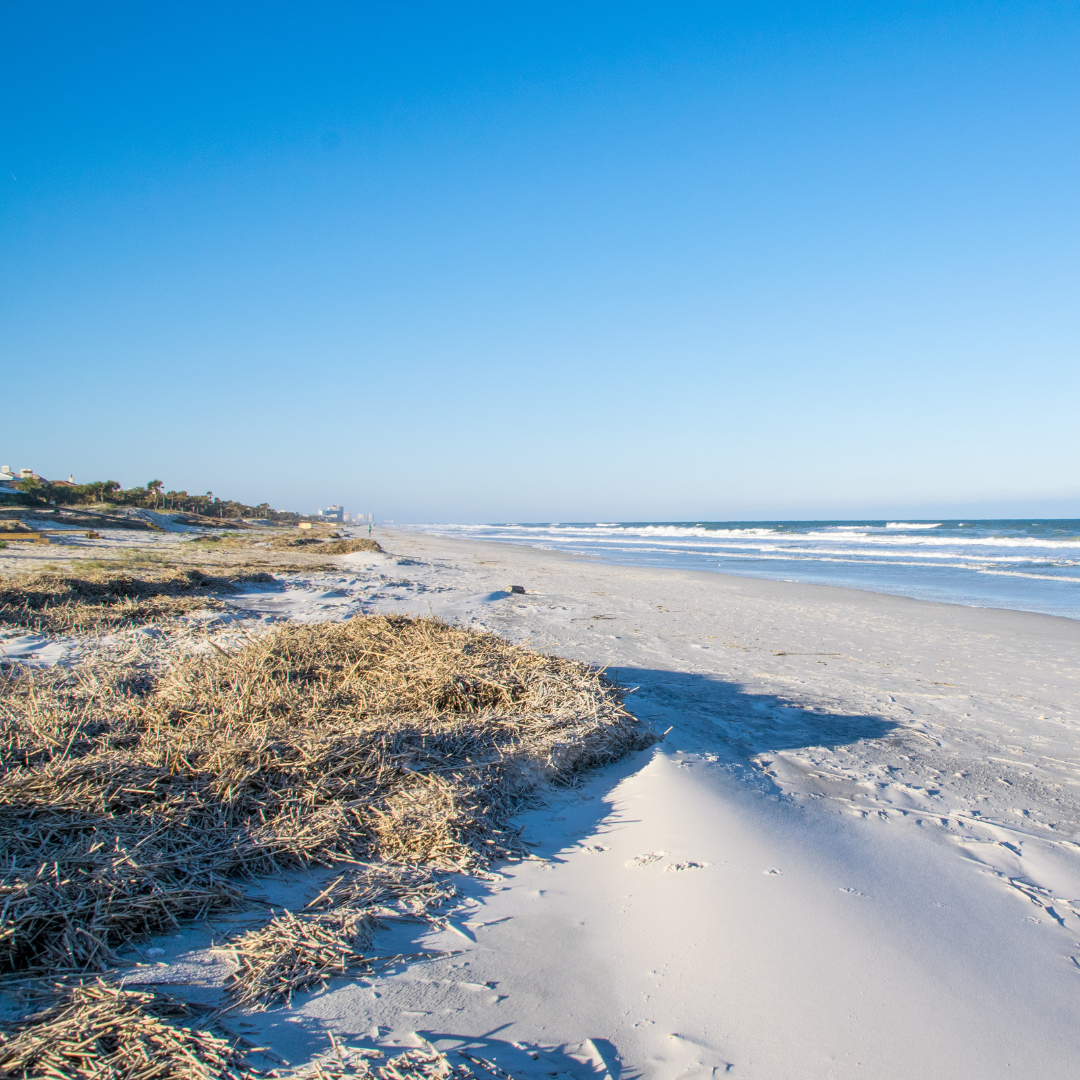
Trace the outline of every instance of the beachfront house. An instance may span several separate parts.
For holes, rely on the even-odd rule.
[[[69,475],[68,481],[47,481],[41,476],[29,468],[23,468],[16,473],[7,465],[1,465],[0,470],[0,494],[19,494],[17,483],[22,480],[32,479],[40,482],[69,487],[75,487],[73,474]]]

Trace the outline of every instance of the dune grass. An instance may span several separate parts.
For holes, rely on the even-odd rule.
[[[221,1080],[251,1076],[243,1055],[231,1042],[208,1031],[198,1031],[181,1024],[196,1017],[192,1006],[163,993],[125,990],[99,979],[71,987],[67,992],[53,997],[44,1008],[0,1033],[0,1076],[15,1078],[33,1077],[88,1078],[137,1077],[141,1080]]]
[[[97,561],[66,570],[47,570],[0,583],[0,625],[22,628],[35,633],[85,634],[125,626],[142,625],[215,605],[215,595],[234,591],[241,584],[274,581],[267,572],[229,571],[211,575],[196,567],[180,569],[149,560],[144,563],[118,563],[114,561]]]
[[[275,552],[301,552],[306,555],[339,555],[360,552],[383,553],[383,549],[375,540],[368,538],[342,538],[339,533],[331,531],[297,533],[296,531],[270,537],[257,533],[249,535],[229,534],[218,536],[201,536],[182,543],[184,548],[194,547],[201,550],[218,551],[265,548]]]
[[[367,616],[340,623],[283,624],[228,652],[215,645],[155,673],[104,663],[34,672],[7,667],[0,677],[0,976],[66,978],[38,1018],[19,1021],[0,1038],[0,1076],[155,1078],[254,1075],[218,1036],[177,1027],[177,1005],[161,995],[138,996],[91,977],[121,966],[128,943],[217,909],[245,904],[244,878],[289,867],[342,864],[342,875],[304,911],[283,914],[232,942],[237,967],[227,990],[234,1004],[250,1008],[285,1000],[336,975],[372,968],[371,931],[388,912],[421,914],[453,893],[444,876],[524,853],[509,820],[542,782],[573,783],[581,771],[650,744],[653,734],[624,709],[621,690],[588,665],[543,654],[429,618]],[[99,581],[41,574],[4,598],[4,612],[54,627],[76,625],[70,607],[89,607],[78,627],[155,616],[164,601],[206,602],[222,579],[164,569],[156,580],[109,577]],[[372,1067],[371,1076],[466,1076],[436,1055]]]
[[[148,692],[115,673],[80,678],[64,672],[6,674],[2,688],[5,772],[0,777],[0,891],[4,906],[0,969],[44,972],[102,970],[117,962],[115,950],[131,938],[243,899],[235,875],[266,873],[284,866],[372,859],[464,871],[521,850],[505,822],[542,778],[566,782],[583,768],[612,760],[649,741],[649,734],[623,709],[620,691],[592,668],[428,619],[371,616],[333,624],[284,624],[230,655],[217,650],[181,661],[162,675]]]
[[[105,979],[93,979],[51,996],[44,1007],[0,1032],[0,1076],[14,1080],[41,1078],[52,1080],[336,1080],[345,1076],[387,1080],[478,1080],[485,1077],[506,1078],[502,1070],[479,1059],[470,1059],[480,1070],[454,1063],[431,1047],[392,1055],[333,1044],[330,1050],[305,1067],[261,1070],[251,1065],[248,1045],[235,1037],[222,1037],[204,1011],[161,991],[125,989]]]

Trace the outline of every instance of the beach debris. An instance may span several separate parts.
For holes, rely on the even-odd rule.
[[[307,1064],[294,1068],[259,1069],[250,1060],[250,1055],[260,1050],[222,1028],[209,1009],[152,989],[127,989],[98,977],[69,985],[59,984],[37,994],[44,1007],[0,1029],[0,1075],[15,1080],[191,1080],[338,1080],[345,1077],[366,1077],[377,1080],[512,1080],[507,1073],[485,1059],[458,1051],[469,1064],[456,1063],[430,1045],[403,1051],[347,1047],[330,1036],[331,1048]]]
[[[341,623],[281,624],[232,651],[218,648],[180,660],[158,675],[112,663],[73,671],[0,671],[0,859],[0,970],[34,973],[100,971],[121,962],[115,951],[135,936],[174,930],[180,920],[245,901],[236,875],[272,873],[285,866],[382,861],[423,866],[427,873],[469,871],[525,850],[507,822],[540,782],[572,784],[580,771],[651,744],[654,734],[624,709],[621,690],[588,665],[531,651],[497,637],[422,618],[367,616]]]
[[[512,645],[500,638],[427,619],[369,616],[342,623],[286,624],[156,666],[146,664],[139,645],[127,655],[97,653],[78,665],[37,672],[0,668],[0,972],[54,985],[49,1003],[0,1032],[0,1076],[132,1080],[344,1076],[462,1078],[500,1075],[476,1061],[455,1063],[433,1049],[377,1057],[333,1055],[301,1071],[259,1072],[240,1055],[240,1043],[193,1026],[198,1009],[160,994],[84,977],[128,964],[137,939],[178,929],[180,921],[248,903],[240,878],[292,866],[341,864],[347,868],[302,912],[279,912],[265,925],[229,942],[237,967],[227,988],[234,1006],[264,1007],[338,976],[446,955],[372,956],[370,935],[382,918],[437,918],[439,906],[456,895],[450,874],[483,870],[493,859],[525,853],[521,840],[506,822],[541,782],[573,784],[581,770],[651,744],[654,735],[623,708],[622,691],[595,668]],[[97,579],[36,576],[25,592],[4,595],[5,609],[61,616],[67,625],[107,626],[114,617],[149,618],[131,611],[146,581],[129,573]],[[204,605],[218,580],[153,568],[146,577]],[[142,956],[157,961],[167,950],[154,946]],[[91,609],[76,617],[66,605]]]
[[[363,952],[384,917],[427,917],[433,909],[458,895],[454,885],[422,865],[371,863],[351,868],[332,882],[298,915],[287,911],[271,920],[265,927],[246,932],[229,945],[238,965],[228,988],[235,1003],[251,1007],[291,1000],[293,994],[356,971],[370,971],[403,958],[366,956]],[[444,954],[427,952],[414,957],[428,959]]]
[[[49,1077],[58,1080],[81,1080],[91,1077],[113,1080],[242,1080],[259,1075],[244,1063],[244,1056],[233,1043],[208,1031],[178,1025],[198,1017],[196,1007],[161,992],[125,990],[100,978],[66,987],[58,986],[48,996],[46,1007],[0,1030],[0,1076],[15,1078]]]
[[[192,611],[222,605],[216,595],[233,592],[242,584],[274,582],[274,578],[266,572],[238,571],[209,574],[198,568],[180,569],[150,566],[69,572],[43,571],[0,583],[0,624],[23,627],[42,633],[84,633],[172,618]]]
[[[326,912],[295,914],[286,910],[260,929],[247,932],[233,942],[230,947],[238,966],[229,985],[229,993],[237,1004],[247,1007],[261,1006],[282,1001],[289,1003],[294,993],[324,984],[330,975],[342,977],[351,971],[370,968],[361,951],[371,942],[375,921],[367,912],[347,907],[338,907]]]
[[[493,1063],[461,1050],[454,1052],[463,1061],[455,1063],[447,1056],[428,1044],[421,1048],[395,1052],[347,1047],[338,1043],[331,1036],[332,1048],[308,1064],[287,1073],[276,1071],[275,1075],[290,1080],[336,1080],[346,1076],[368,1077],[378,1080],[513,1080],[512,1076]]]
[[[366,538],[331,541],[323,544],[318,549],[318,554],[332,554],[332,555],[357,553],[361,552],[384,553],[384,549],[376,541]]]
[[[516,585],[511,585],[510,590],[511,594],[520,594],[524,595],[526,593],[526,589],[522,586]]]

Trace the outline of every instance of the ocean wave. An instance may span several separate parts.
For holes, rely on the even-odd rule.
[[[1056,581],[1080,584],[1080,577],[1071,577],[1059,575],[1039,574],[1017,571],[985,568],[977,571],[984,575],[1017,577],[1043,581]]]
[[[1050,550],[1080,549],[1080,538],[1048,539],[1035,537],[918,535],[908,536],[892,533],[849,530],[830,531],[816,530],[799,533],[789,530],[752,528],[746,529],[710,529],[702,527],[658,526],[619,527],[617,533],[607,531],[599,532],[595,526],[564,526],[558,530],[541,527],[528,530],[534,533],[545,533],[556,539],[560,535],[572,535],[579,539],[595,538],[609,541],[616,536],[621,540],[630,540],[634,537],[708,540],[718,543],[751,539],[776,543],[795,544],[808,541],[831,542],[843,541],[881,547],[972,547],[1037,548]]]
[[[1028,536],[993,536],[905,535],[879,527],[828,527],[797,532],[789,528],[763,527],[713,529],[702,526],[661,525],[626,526],[615,523],[566,525],[419,525],[412,528],[451,534],[481,535],[491,539],[512,539],[517,541],[563,543],[634,548],[649,545],[664,544],[671,550],[770,548],[808,555],[848,552],[837,544],[858,546],[867,549],[890,549],[901,555],[930,558],[951,548],[955,558],[988,558],[990,549],[1010,551],[1017,558],[1024,549],[1045,555],[1080,551],[1080,536],[1057,539]]]
[[[887,522],[885,528],[896,529],[929,529],[941,527],[942,523],[929,524],[925,523],[891,522]]]
[[[1004,569],[967,562],[929,562],[921,561],[917,562],[867,557],[855,558],[838,555],[822,556],[814,559],[798,560],[783,554],[763,553],[733,553],[725,554],[726,559],[741,559],[749,561],[772,561],[793,563],[811,566],[824,563],[883,568],[906,567],[921,569],[953,569],[978,573],[1025,576],[1043,580],[1062,580],[1080,583],[1080,574],[1074,577],[1055,577],[1051,575]],[[1051,569],[1060,570],[1063,566],[1051,563]],[[723,562],[718,562],[717,566],[724,566]],[[1072,563],[1064,565],[1079,565]]]
[[[859,533],[828,534],[820,532],[796,533],[756,532],[749,530],[738,533],[734,531],[700,530],[691,534],[698,539],[710,539],[718,543],[731,539],[754,539],[771,541],[775,543],[795,544],[808,541],[842,541],[863,544],[869,547],[930,547],[981,548],[990,547],[1013,548],[1029,548],[1049,550],[1080,550],[1080,540],[1075,538],[1053,540],[1031,537],[983,537],[911,536]],[[625,535],[636,535],[627,530]]]
[[[995,555],[982,552],[968,554],[960,552],[947,552],[939,550],[919,551],[872,551],[845,550],[841,548],[753,547],[745,545],[731,545],[732,554],[737,550],[775,551],[797,560],[801,557],[807,557],[804,561],[815,561],[811,556],[861,556],[864,561],[876,556],[883,564],[901,559],[937,559],[945,556],[955,559],[975,562],[1042,563],[1052,566],[1065,566],[1080,565],[1080,561],[1073,557],[1053,559],[1044,555],[1034,556],[1020,554],[1004,555]]]

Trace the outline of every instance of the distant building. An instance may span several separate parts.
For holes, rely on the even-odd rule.
[[[17,474],[7,465],[1,465],[0,470],[0,493],[18,493],[19,489],[15,485],[21,480],[32,479],[46,483],[74,487],[75,485],[73,474],[69,474],[68,480],[47,481],[41,476],[29,468],[20,469]]]
[[[321,509],[317,511],[317,515],[325,519],[343,523],[347,520],[348,515],[345,514],[343,507],[339,504],[332,504],[324,510]]]
[[[32,479],[41,481],[44,479],[29,468],[24,468],[15,473],[6,464],[0,467],[0,492],[17,494],[19,490],[16,485],[20,480]]]

